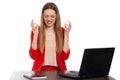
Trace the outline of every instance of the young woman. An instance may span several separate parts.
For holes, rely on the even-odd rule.
[[[61,23],[59,11],[55,3],[49,2],[45,4],[42,9],[40,25],[35,23],[33,19],[31,22],[31,29],[32,27],[31,36],[31,43],[29,51],[30,56],[34,61],[32,69],[34,71],[45,71],[56,70],[63,71],[67,70],[65,60],[67,60],[70,54],[69,41],[69,33],[71,29],[71,24],[69,21],[67,25],[65,22],[65,28],[61,27]]]

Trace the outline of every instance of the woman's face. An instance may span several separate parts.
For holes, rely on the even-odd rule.
[[[43,15],[44,21],[47,27],[54,27],[54,26],[56,19],[56,14],[54,10],[50,9],[46,9],[46,11],[45,9]]]

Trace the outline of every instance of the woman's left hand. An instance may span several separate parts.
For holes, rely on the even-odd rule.
[[[65,23],[65,33],[67,33],[67,35],[70,31],[72,27],[71,23],[70,22],[69,20],[67,25],[67,23]]]

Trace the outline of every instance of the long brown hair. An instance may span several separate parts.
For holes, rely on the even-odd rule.
[[[61,26],[61,22],[60,15],[59,11],[57,7],[54,3],[50,2],[47,3],[43,6],[41,16],[40,26],[39,33],[40,33],[39,36],[40,34],[38,47],[40,51],[43,51],[45,46],[45,30],[46,26],[44,21],[43,14],[46,9],[51,9],[55,11],[56,13],[56,20],[54,25],[54,29],[56,37],[56,49],[58,53],[62,53],[61,52],[63,48],[63,36]]]

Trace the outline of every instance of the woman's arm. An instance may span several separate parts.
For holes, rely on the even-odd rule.
[[[31,40],[29,52],[31,58],[34,59],[38,59],[38,54],[37,43],[34,42],[37,42],[34,37],[34,35],[32,31],[31,32]],[[36,50],[35,48],[36,45]]]
[[[33,22],[35,21],[33,19],[31,22],[31,29],[32,27],[31,36],[31,40],[29,52],[31,58],[34,59],[38,59],[38,51],[37,47],[38,41],[38,29],[39,25]]]
[[[67,52],[69,49],[69,34],[65,33],[64,34],[64,43],[63,48],[64,52]]]
[[[31,21],[31,26],[33,34],[32,38],[34,39],[30,40],[33,42],[31,42],[32,44],[32,48],[36,50],[37,48],[37,42],[39,30],[38,31],[39,25],[34,22],[34,20]]]
[[[66,53],[69,49],[69,33],[71,29],[72,25],[71,27],[71,24],[69,20],[69,24],[64,23],[66,24],[65,25],[64,38],[64,42],[63,49]]]
[[[34,50],[38,49],[37,48],[37,43],[38,35],[33,35],[32,45],[31,43],[31,45]]]

